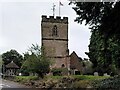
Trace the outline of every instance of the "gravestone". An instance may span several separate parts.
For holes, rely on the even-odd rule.
[[[94,72],[94,76],[98,76],[98,72]]]
[[[104,73],[104,76],[111,76],[106,73]]]

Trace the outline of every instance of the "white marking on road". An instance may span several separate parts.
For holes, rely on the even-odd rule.
[[[3,84],[0,84],[0,87],[5,87],[3,86],[7,87],[11,87],[11,86]]]
[[[4,86],[10,87],[12,86],[6,85]]]

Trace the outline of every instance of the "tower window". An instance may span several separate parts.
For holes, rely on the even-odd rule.
[[[57,36],[58,34],[57,30],[57,26],[55,25],[54,24],[52,31],[52,36]]]

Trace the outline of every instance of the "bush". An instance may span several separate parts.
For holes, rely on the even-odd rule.
[[[98,88],[114,88],[112,89],[116,88],[120,88],[120,76],[114,76],[116,77],[112,77],[105,79],[93,82],[93,87]]]
[[[81,81],[77,81],[74,83],[72,88],[89,88],[91,83],[89,80],[79,80]]]
[[[53,73],[53,76],[57,76],[55,75],[61,76],[62,74],[61,75],[62,69],[60,68],[54,68],[50,71]]]
[[[68,74],[68,69],[66,68],[54,68],[50,71],[53,73],[53,76],[56,76],[59,75],[57,76],[66,75],[67,72]]]

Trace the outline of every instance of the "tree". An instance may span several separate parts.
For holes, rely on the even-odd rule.
[[[24,54],[24,58],[25,60],[22,66],[22,70],[26,72],[37,73],[38,75],[39,76],[43,78],[45,74],[49,72],[50,68],[49,69],[50,64],[50,60],[47,60],[49,59],[45,56],[46,55],[42,53],[42,49],[40,49],[40,47],[36,44],[37,45],[32,45],[29,49],[28,51],[30,51],[30,53],[28,52]]]
[[[84,21],[87,23],[84,25],[90,24],[88,25],[93,26],[90,28],[95,29],[97,29],[101,24],[104,19],[105,18],[106,18],[111,11],[113,7],[112,7],[114,3],[112,2],[100,2],[102,3],[98,2],[75,2],[73,3],[77,6],[72,8],[77,12],[75,13],[79,16],[74,20],[78,22],[78,23],[82,23]]]
[[[2,56],[0,54],[0,74],[2,71],[2,64],[3,66]]]
[[[27,50],[31,52],[29,53],[33,53],[37,56],[38,56],[42,53],[43,49],[42,51],[43,47],[41,49],[38,44],[34,45],[33,43],[32,46]]]
[[[84,20],[86,23],[86,25],[90,25],[90,27],[92,34],[90,39],[89,52],[90,53],[86,53],[89,57],[93,64],[93,67],[96,69],[94,70],[102,73],[107,72],[109,73],[114,71],[115,70],[120,68],[120,55],[119,57],[120,51],[119,47],[120,45],[120,32],[119,34],[120,26],[120,22],[119,24],[120,18],[120,11],[119,13],[120,7],[120,2],[85,2],[74,2],[74,3],[76,6],[72,8],[77,12],[78,16],[75,21],[79,22],[77,23],[82,23]],[[111,67],[114,67],[114,69],[111,69]]]
[[[2,59],[5,65],[6,65],[12,61],[13,61],[20,67],[22,63],[23,58],[24,57],[15,50],[12,50],[8,51],[2,54]]]

